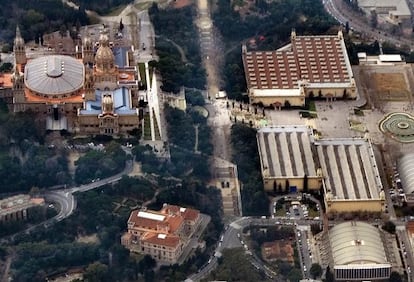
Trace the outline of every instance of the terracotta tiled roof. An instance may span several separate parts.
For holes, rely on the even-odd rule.
[[[63,98],[59,98],[43,97],[36,95],[32,94],[32,93],[29,88],[25,88],[25,95],[27,102],[38,103],[65,103],[82,103],[83,101],[82,95],[82,91],[75,95],[69,97]]]
[[[410,234],[414,234],[414,221],[410,221],[408,222],[406,227],[408,231]]]
[[[168,213],[179,215],[183,217],[185,221],[186,220],[193,220],[193,221],[197,219],[200,213],[198,210],[193,209],[189,208],[185,208],[174,205],[166,205],[162,208],[161,212],[166,214],[170,214]]]
[[[142,214],[142,211],[136,210],[132,212],[128,221],[128,224],[134,224],[134,228],[140,228],[156,230],[162,228],[167,228],[168,232],[173,233],[177,231],[184,222],[183,217],[175,215],[170,216],[166,213],[153,211],[145,211],[146,214],[154,215],[160,219],[162,218],[162,220],[151,219],[151,218],[140,216],[140,211]]]
[[[341,40],[338,36],[298,36],[293,43],[293,49],[295,54],[296,54],[299,65],[300,78],[308,80],[310,82],[334,83],[343,82],[348,82],[350,79],[348,72],[344,54],[345,50],[342,49]]]
[[[118,80],[123,81],[128,81],[135,80],[135,73],[134,71],[126,70],[121,70],[118,75]]]
[[[342,40],[337,36],[330,35],[326,36],[297,36],[291,44],[275,51],[254,51],[243,53],[243,60],[248,86],[249,88],[264,89],[287,89],[298,88],[298,80],[305,80],[311,83],[341,83],[350,81],[345,54],[346,50],[343,49]]]
[[[142,237],[142,242],[146,242],[152,244],[164,246],[169,247],[174,247],[174,248],[178,246],[180,242],[180,238],[178,236],[171,234],[166,234],[149,232]]]
[[[267,242],[263,243],[262,248],[262,254],[265,259],[279,259],[285,261],[292,262],[294,261],[293,254],[294,256],[294,251],[290,243],[290,242],[282,240],[276,240],[278,241],[271,242]]]
[[[11,88],[13,85],[11,78],[12,78],[12,74],[8,73],[4,73],[0,74],[0,87],[9,88]]]
[[[298,74],[298,66],[293,53],[292,52],[264,51],[258,52],[248,52],[246,55],[244,60],[248,83],[250,87],[262,89],[281,88],[291,89],[292,88],[297,88]]]

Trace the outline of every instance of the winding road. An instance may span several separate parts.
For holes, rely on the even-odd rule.
[[[382,42],[386,41],[391,42],[397,46],[406,45],[410,46],[412,50],[414,46],[412,40],[398,36],[394,36],[384,31],[377,28],[372,28],[365,17],[358,15],[349,7],[343,3],[343,0],[322,0],[324,6],[326,11],[337,20],[340,24],[344,25],[348,22],[350,29],[357,32],[361,33],[365,37],[371,38]]]
[[[200,268],[198,272],[191,275],[184,282],[199,281],[207,277],[211,271],[213,271],[218,265],[218,258],[221,257],[221,253],[223,249],[230,248],[244,247],[244,243],[242,243],[242,238],[240,235],[245,227],[252,226],[272,226],[279,224],[291,226],[298,225],[308,225],[314,222],[318,223],[321,221],[298,219],[286,219],[281,217],[269,218],[245,217],[237,218],[227,226],[216,248],[214,253],[207,264]],[[276,281],[284,281],[283,277],[278,277],[276,273],[268,267],[267,267],[265,263],[252,252],[245,247],[246,253],[249,257],[250,263],[259,271],[263,272],[267,277]]]
[[[134,160],[127,160],[124,170],[117,174],[107,178],[88,184],[75,187],[55,190],[51,191],[46,191],[38,195],[45,198],[46,202],[51,203],[57,204],[60,209],[58,214],[52,218],[37,224],[33,225],[26,229],[19,232],[3,238],[0,241],[1,243],[5,243],[8,241],[12,241],[18,234],[25,233],[29,233],[38,227],[43,226],[47,228],[53,224],[62,220],[68,217],[73,213],[76,208],[76,200],[73,193],[81,192],[80,193],[89,191],[100,187],[109,184],[119,181],[123,175],[126,175],[132,172],[133,168],[133,164]],[[131,154],[130,151],[126,153]]]

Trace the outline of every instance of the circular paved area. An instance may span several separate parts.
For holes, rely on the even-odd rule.
[[[400,142],[407,143],[414,142],[414,117],[409,114],[405,113],[391,113],[383,118],[380,123],[380,129],[383,133]]]

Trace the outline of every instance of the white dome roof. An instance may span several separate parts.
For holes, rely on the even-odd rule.
[[[26,87],[35,92],[40,94],[53,95],[69,93],[73,92],[79,89],[83,86],[84,78],[84,67],[82,63],[75,59],[69,56],[54,55],[37,58],[29,61],[25,68],[25,83]]]

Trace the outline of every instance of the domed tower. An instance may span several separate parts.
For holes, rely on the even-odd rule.
[[[84,89],[85,93],[85,97],[84,97],[86,101],[95,101],[96,99],[95,95],[94,82],[93,70],[90,68],[89,64],[86,64],[85,67]]]
[[[24,86],[24,78],[23,74],[19,71],[18,65],[15,65],[14,74],[13,72],[12,78],[12,82],[13,84],[12,89],[14,112],[24,111],[25,96],[24,91],[25,87]]]
[[[108,36],[106,32],[103,32],[100,37],[99,44],[100,42],[100,46],[97,51],[96,54],[95,58],[96,70],[105,73],[109,73],[114,71],[115,69],[115,58],[111,49],[109,46],[109,40]]]
[[[93,43],[89,35],[89,33],[87,29],[85,31],[85,35],[84,39],[82,43],[82,55],[83,63],[93,65],[94,61],[94,56]]]
[[[27,62],[25,50],[25,43],[23,38],[22,38],[19,26],[17,26],[16,29],[16,36],[15,36],[13,49],[15,56],[15,64],[20,64],[24,65]]]
[[[109,40],[108,36],[107,31],[103,31],[101,35],[99,41],[100,45],[96,53],[95,58],[95,79],[96,85],[95,83],[96,88],[101,89],[109,88],[109,89],[113,90],[116,86],[118,71],[117,67],[115,65],[115,58],[113,53],[109,45]]]
[[[99,124],[100,134],[109,135],[117,135],[119,132],[119,116],[115,113],[114,112],[114,103],[113,98],[111,93],[103,93],[102,96],[102,113],[98,116],[99,122]]]
[[[103,94],[102,101],[102,113],[103,115],[108,114],[113,114],[114,107],[113,106],[113,102],[112,95],[108,94]]]

